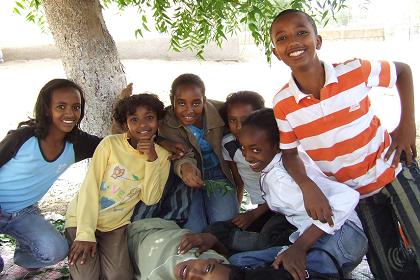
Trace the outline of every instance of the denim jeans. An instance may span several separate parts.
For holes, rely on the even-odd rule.
[[[192,195],[192,200],[187,223],[183,227],[197,233],[201,232],[210,224],[220,221],[225,221],[233,219],[238,213],[239,209],[235,189],[232,191],[225,194],[220,190],[212,192],[207,192],[205,188],[194,189]],[[224,181],[227,185],[231,185],[224,175],[219,166],[204,171],[204,179],[207,180]]]
[[[62,260],[67,256],[68,250],[68,245],[67,241],[53,226],[53,225],[42,216],[37,206],[33,205],[11,214],[0,212],[0,232],[11,236],[16,239],[16,248],[14,256],[14,262],[18,265],[27,268],[39,268],[52,265]]]
[[[346,221],[339,231],[335,232],[333,235],[325,234],[312,247],[326,250],[335,257],[342,270],[347,273],[353,270],[361,261],[367,250],[367,239],[363,231],[350,221]],[[250,267],[252,268],[269,265],[273,262],[279,252],[288,248],[287,246],[280,246],[258,251],[243,252],[233,255],[229,258],[229,262],[234,265],[242,267]],[[322,251],[312,250],[307,255],[307,270],[328,274],[336,274],[337,270],[335,265],[329,256]]]

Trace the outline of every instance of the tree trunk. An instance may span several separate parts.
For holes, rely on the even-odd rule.
[[[101,6],[99,0],[44,0],[43,4],[48,24],[60,53],[65,71],[68,78],[73,80],[83,88],[86,100],[86,114],[82,124],[83,129],[98,136],[104,136],[110,133],[112,106],[116,96],[126,84],[126,80],[115,43],[108,31],[103,18]]]

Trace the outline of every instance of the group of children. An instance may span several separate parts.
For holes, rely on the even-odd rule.
[[[264,108],[264,99],[256,92],[242,91],[231,94],[222,102],[206,99],[204,82],[195,74],[182,74],[173,81],[170,95],[171,105],[165,108],[157,96],[150,94],[122,96],[113,109],[113,119],[126,132],[101,139],[79,130],[85,105],[81,87],[65,79],[52,80],[42,88],[35,106],[35,117],[7,135],[0,145],[0,232],[16,237],[15,263],[33,270],[53,264],[68,256],[72,278],[77,279],[177,279],[299,279],[321,275],[341,277],[355,268],[366,253],[371,270],[377,279],[414,279],[419,271],[419,200],[420,172],[416,164],[413,84],[410,69],[406,64],[381,61],[373,62],[356,59],[339,64],[320,61],[316,53],[323,43],[313,19],[299,10],[284,10],[273,20],[270,30],[274,55],[292,69],[292,79],[274,96],[273,109]],[[72,163],[93,157],[79,192],[67,208],[65,239],[41,215],[36,205],[60,174]],[[398,88],[402,110],[400,124],[391,134],[386,131],[371,109],[367,93],[374,86],[394,87]],[[242,213],[238,213],[245,189],[257,208]],[[172,180],[174,176],[180,178],[179,183]]]

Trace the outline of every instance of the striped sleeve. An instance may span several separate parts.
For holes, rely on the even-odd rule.
[[[397,78],[395,63],[386,61],[375,61],[361,60],[361,66],[366,80],[366,85],[369,87],[385,87],[390,88],[394,86],[396,82]]]
[[[299,144],[298,138],[297,137],[292,127],[287,120],[283,111],[279,108],[278,103],[274,105],[274,112],[279,131],[280,139],[280,148],[283,149],[289,149],[296,148]]]

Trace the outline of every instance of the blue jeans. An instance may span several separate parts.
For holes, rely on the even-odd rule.
[[[38,207],[33,205],[11,214],[0,212],[0,232],[11,236],[16,239],[16,248],[14,256],[14,262],[18,265],[27,268],[39,268],[52,265],[64,259],[67,255],[69,246],[66,239],[54,228],[52,224],[41,215]]]
[[[233,187],[233,191],[224,194],[223,191],[207,192],[204,187],[201,189],[194,189],[192,195],[192,200],[189,213],[188,220],[184,227],[196,233],[202,232],[209,224],[220,221],[225,221],[233,219],[238,213],[239,209],[235,190]],[[224,181],[227,185],[231,185],[224,175],[219,166],[204,171],[204,176],[205,180],[209,180]]]
[[[361,261],[367,250],[367,239],[363,231],[350,221],[346,221],[339,231],[332,235],[326,234],[317,241],[312,247],[326,250],[335,257],[342,270],[346,273],[351,272]],[[276,257],[279,251],[286,249],[288,246],[280,246],[258,251],[243,252],[233,255],[229,258],[229,262],[234,265],[242,267],[254,267],[270,265]],[[307,270],[328,274],[336,274],[337,270],[335,265],[329,256],[322,251],[312,250],[307,255]]]

